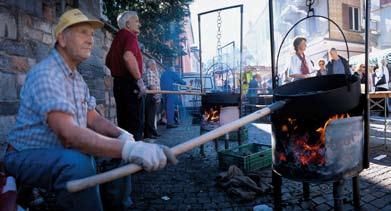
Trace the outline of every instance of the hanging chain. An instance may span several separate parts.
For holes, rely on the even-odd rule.
[[[217,49],[218,61],[221,62],[221,53],[222,55],[221,50],[222,52],[221,45],[221,36],[222,38],[221,31],[222,20],[221,17],[221,11],[218,11],[217,22],[217,36],[216,34],[217,42]]]
[[[315,14],[314,10],[315,9],[311,7],[314,5],[314,1],[316,0],[306,0],[306,6],[308,7],[307,16],[307,17],[312,16]]]

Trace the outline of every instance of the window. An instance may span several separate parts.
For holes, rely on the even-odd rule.
[[[359,25],[359,8],[355,7],[350,7],[349,5],[349,29],[351,30],[358,31],[360,30]]]

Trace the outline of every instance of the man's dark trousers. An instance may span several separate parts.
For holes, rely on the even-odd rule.
[[[145,121],[144,136],[146,137],[150,137],[153,135],[157,135],[157,132],[155,126],[155,122],[156,110],[157,106],[156,99],[152,96],[154,95],[148,95],[146,96],[145,105]]]
[[[115,101],[116,101],[117,115],[118,126],[124,129],[133,134],[135,140],[141,140],[144,127],[143,115],[144,109],[143,110],[144,102],[143,104],[144,99],[143,97],[139,98],[138,93],[138,88],[135,80],[128,77],[114,77],[114,85],[113,89]]]

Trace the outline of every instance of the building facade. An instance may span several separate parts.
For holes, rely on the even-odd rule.
[[[313,14],[326,17],[326,18],[309,18],[298,23],[302,19],[308,16],[308,7],[305,0],[281,0],[279,1],[273,1],[273,7],[275,46],[275,55],[278,62],[278,73],[280,77],[284,77],[290,56],[294,53],[293,44],[294,37],[303,36],[307,38],[307,47],[306,54],[313,61],[315,70],[318,68],[317,61],[321,58],[328,60],[328,50],[333,47],[337,49],[342,56],[348,57],[347,50],[343,35],[345,35],[349,50],[349,57],[364,53],[364,28],[365,24],[364,19],[364,10],[365,0],[315,0],[312,6],[313,10]],[[261,65],[270,66],[270,37],[268,7],[261,9],[259,16],[250,29],[245,35],[245,43],[247,52],[251,54],[254,58],[254,65]],[[281,54],[277,57],[279,48]],[[386,2],[390,0],[381,0]],[[331,22],[327,18],[331,19]]]

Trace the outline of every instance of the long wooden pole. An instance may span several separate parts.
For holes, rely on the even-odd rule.
[[[195,87],[188,85],[184,85],[176,83],[173,83],[174,86],[183,87],[187,88],[191,90],[200,90],[200,88]]]
[[[236,130],[241,127],[245,125],[269,114],[272,112],[281,108],[285,105],[286,101],[278,101],[264,108],[220,127],[207,133],[178,145],[172,148],[171,149],[174,155],[177,156],[193,149],[219,137],[229,132]],[[127,165],[99,174],[81,179],[71,181],[67,182],[66,187],[69,192],[75,192],[107,182],[135,173],[143,169],[139,166],[134,164],[127,164]]]
[[[184,91],[178,91],[162,90],[146,90],[146,93],[149,94],[170,94],[187,95],[203,95],[205,94],[200,92]]]

